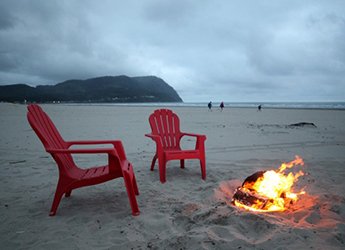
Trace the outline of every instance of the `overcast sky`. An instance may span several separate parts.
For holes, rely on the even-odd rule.
[[[107,75],[122,75],[135,76],[154,75],[163,79],[174,88],[185,102],[203,101],[345,101],[345,0],[287,0],[283,1],[271,0],[222,0],[108,0],[0,0],[0,85],[19,83],[34,85],[54,84],[69,79],[84,79]]]

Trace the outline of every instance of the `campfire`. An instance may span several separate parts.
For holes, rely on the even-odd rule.
[[[299,196],[305,193],[303,190],[298,192],[293,192],[293,185],[297,182],[299,177],[305,175],[301,170],[294,174],[290,169],[297,165],[302,166],[304,165],[303,159],[297,155],[294,161],[287,163],[282,163],[278,170],[259,171],[246,178],[242,185],[236,189],[231,202],[236,206],[247,210],[259,212],[264,212],[283,211],[297,201]],[[290,171],[288,174],[285,172]]]

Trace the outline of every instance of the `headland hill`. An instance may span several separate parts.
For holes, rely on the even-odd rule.
[[[40,85],[33,87],[26,84],[18,84],[4,85],[0,86],[0,102],[17,102],[21,103],[26,102],[49,103],[55,102],[88,103],[118,103],[163,102],[184,102],[175,90],[170,85],[160,78],[153,76],[130,77],[123,75],[117,76],[105,76],[81,80],[69,80],[53,85]]]

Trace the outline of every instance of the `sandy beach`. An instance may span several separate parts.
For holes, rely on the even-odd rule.
[[[182,131],[207,135],[206,145],[207,177],[206,181],[201,180],[199,161],[186,161],[185,169],[180,169],[178,161],[170,161],[167,166],[167,182],[161,185],[157,167],[151,173],[150,166],[155,150],[155,143],[143,135],[150,132],[148,117],[156,107],[122,106],[41,105],[55,123],[65,140],[90,140],[117,139],[122,140],[128,160],[132,162],[141,194],[137,198],[141,214],[133,218],[122,178],[101,184],[75,190],[70,198],[63,198],[55,217],[48,217],[58,178],[58,169],[50,155],[46,153],[41,143],[27,122],[25,105],[0,103],[0,161],[1,165],[0,182],[0,235],[1,249],[345,249],[345,110],[264,109],[260,113],[255,109],[225,107],[223,113],[216,109],[211,112],[206,108],[171,107],[180,117]],[[293,160],[296,155],[302,156],[305,163],[302,170],[307,174],[300,178],[299,185],[305,187],[306,194],[295,204],[294,209],[276,213],[260,213],[248,212],[234,207],[230,203],[234,189],[248,176],[260,170],[277,169],[281,163]],[[77,156],[77,163],[85,167],[106,163],[104,156]],[[316,126],[293,127],[288,125],[301,122],[311,122]],[[194,140],[183,140],[183,148],[194,147]]]

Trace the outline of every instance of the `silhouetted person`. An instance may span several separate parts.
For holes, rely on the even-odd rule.
[[[212,104],[211,100],[208,104],[208,107],[211,112],[212,110]]]
[[[258,107],[258,111],[261,111],[262,107],[260,104]]]
[[[220,104],[221,111],[223,111],[224,107],[224,103],[223,100]]]

